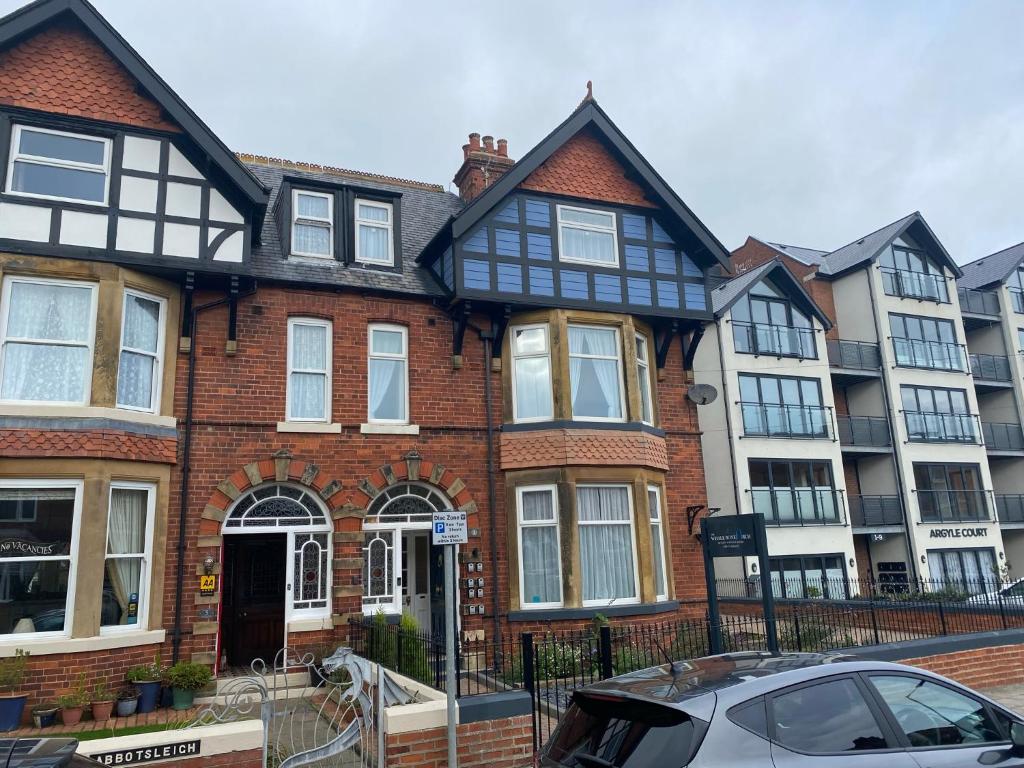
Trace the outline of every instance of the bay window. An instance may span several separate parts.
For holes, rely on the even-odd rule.
[[[295,255],[323,258],[332,258],[334,253],[333,242],[333,194],[303,190],[293,190],[291,253]]]
[[[649,485],[647,489],[649,514],[651,529],[652,560],[654,567],[654,577],[656,600],[666,600],[668,596],[666,569],[665,546],[660,488],[655,485]]]
[[[547,325],[519,326],[512,330],[511,349],[513,364],[513,419],[518,422],[545,420],[552,419],[552,395],[551,362]]]
[[[394,264],[393,243],[393,216],[394,212],[392,204],[365,200],[355,200],[355,211],[356,234],[355,243],[355,261],[363,263],[390,266]]]
[[[631,496],[629,486],[603,485],[584,486],[578,485],[576,491],[582,582],[582,605],[587,606],[606,606],[614,604],[635,603],[639,601],[638,577],[636,565]]]
[[[523,608],[545,608],[560,607],[562,603],[561,574],[561,560],[558,528],[557,497],[555,486],[523,486],[517,489],[517,498],[520,562],[520,594]]]
[[[2,382],[0,386],[0,399],[10,402],[40,402],[82,405],[89,403],[96,310],[96,286],[89,284],[38,278],[9,277],[5,280],[0,304],[3,308],[0,336],[2,340]]]
[[[408,423],[408,364],[407,329],[401,326],[376,324],[369,326],[368,390],[368,418],[370,423],[403,424]]]
[[[8,169],[6,192],[17,195],[100,205],[107,204],[111,143],[110,139],[20,125],[15,125],[13,133]]]
[[[637,370],[638,384],[641,406],[641,420],[647,424],[653,424],[652,385],[647,338],[642,334],[637,333],[636,338]]]
[[[310,318],[290,318],[288,322],[288,335],[287,420],[292,421],[325,422],[330,420],[331,369],[331,347],[332,325],[329,321]]]
[[[101,614],[101,627],[105,630],[137,628],[145,629],[149,595],[151,555],[155,504],[155,487],[147,484],[115,482],[111,485],[107,523],[107,541]]]
[[[557,205],[559,256],[561,261],[617,268],[619,261],[618,255],[615,213],[590,209]]]
[[[117,390],[117,407],[150,412],[159,411],[159,403],[161,362],[163,351],[164,300],[126,289],[124,296]]]
[[[577,420],[623,421],[625,410],[623,394],[621,348],[618,330],[614,328],[576,325],[568,325],[569,361],[572,415]]]

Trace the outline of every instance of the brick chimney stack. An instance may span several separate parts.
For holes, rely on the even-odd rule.
[[[508,157],[508,142],[504,139],[498,139],[496,146],[493,136],[484,136],[481,144],[481,134],[472,132],[469,136],[469,143],[463,145],[464,162],[455,175],[454,182],[458,187],[460,196],[464,202],[470,202],[495,182],[514,165],[514,160]]]

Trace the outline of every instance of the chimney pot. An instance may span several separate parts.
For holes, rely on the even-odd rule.
[[[499,156],[504,157],[508,156],[507,147],[508,143],[507,140],[502,138],[497,140],[497,152]]]
[[[480,133],[469,133],[469,145],[471,151],[480,149]]]
[[[471,148],[471,145],[467,143],[462,146],[462,147],[464,154],[464,160],[468,159]]]
[[[485,151],[489,153],[494,153],[494,141],[493,136],[487,135],[483,137],[483,143]]]

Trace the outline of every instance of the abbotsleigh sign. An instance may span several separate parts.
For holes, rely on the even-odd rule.
[[[189,741],[119,750],[92,755],[91,757],[106,766],[128,766],[186,757],[195,757],[200,755],[200,739]]]

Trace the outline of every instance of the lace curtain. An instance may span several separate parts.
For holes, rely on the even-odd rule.
[[[122,328],[122,347],[119,360],[117,401],[119,405],[149,410],[154,408],[153,398],[155,389],[154,380],[158,370],[158,357],[160,306],[158,302],[127,293]]]
[[[522,602],[527,603],[557,603],[561,601],[561,588],[560,581],[561,561],[557,540],[557,522],[554,515],[553,494],[549,491],[527,491],[522,494],[522,508],[521,513],[524,524],[521,531],[522,547],[523,589]],[[529,525],[529,523],[547,523]]]
[[[326,401],[327,375],[327,327],[320,325],[308,325],[296,323],[292,325],[291,346],[291,365],[289,401],[289,417],[295,419],[326,419],[327,410]]]
[[[577,505],[579,520],[580,549],[583,581],[583,601],[605,600],[611,603],[618,599],[636,598],[634,564],[630,525],[629,489],[621,487],[579,487],[577,491]]]
[[[369,379],[369,417],[374,420],[389,421],[403,421],[407,418],[405,411],[405,359],[397,356],[404,355],[403,335],[399,331],[374,330],[371,335],[371,356],[368,367]],[[386,355],[390,357],[374,357],[374,355]]]
[[[573,415],[577,417],[622,418],[618,361],[617,333],[611,329],[577,327],[569,326],[570,376]]]
[[[389,246],[390,230],[387,225],[389,220],[389,213],[387,209],[379,207],[359,204],[358,209],[358,231],[359,245],[358,252],[361,259],[380,262],[390,262]],[[380,222],[381,225],[368,224],[367,221]]]
[[[567,226],[562,226],[561,233],[561,243],[563,251],[569,258],[603,264],[613,263],[615,259],[614,244],[614,236],[609,232],[601,232],[579,229]]]
[[[108,520],[108,556],[106,561],[107,581],[120,608],[118,625],[138,623],[138,609],[142,583],[146,534],[148,492],[140,489],[114,488],[111,493],[110,508]],[[133,593],[136,599],[136,610],[133,616],[129,609]]]
[[[663,556],[664,552],[662,537],[661,514],[658,492],[648,489],[648,506],[651,523],[651,534],[652,552],[655,574],[655,587],[656,595],[661,596],[667,594],[667,588]]]

